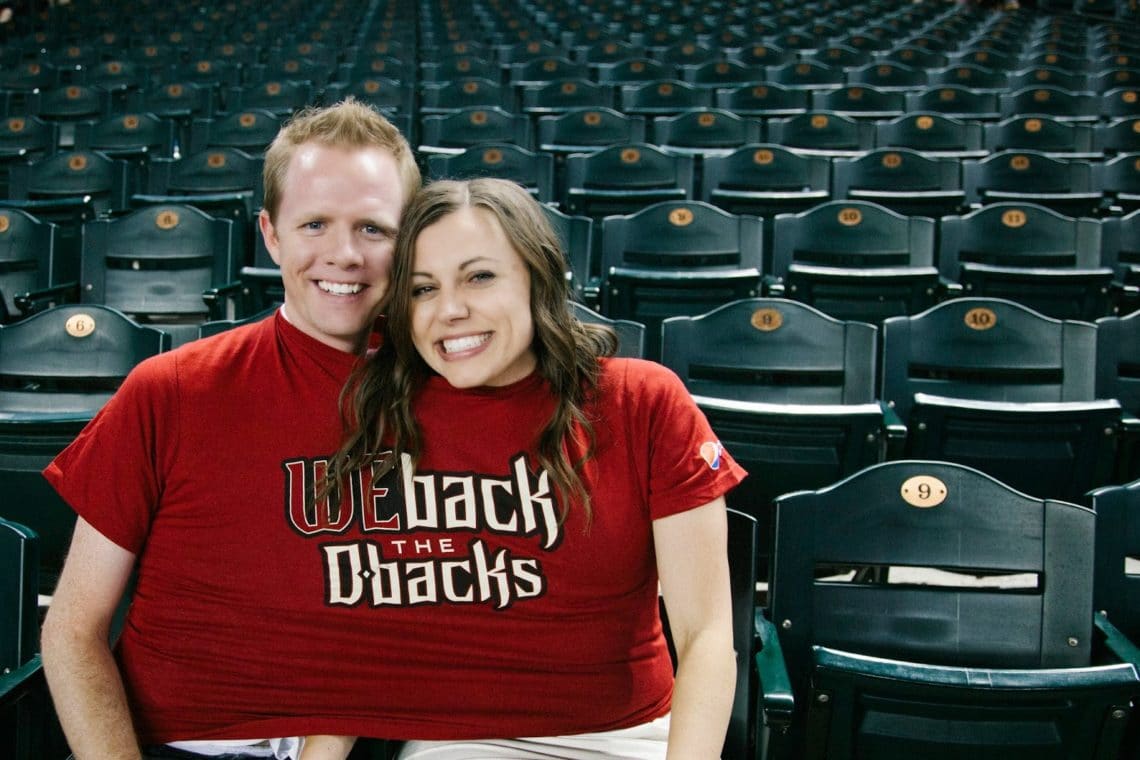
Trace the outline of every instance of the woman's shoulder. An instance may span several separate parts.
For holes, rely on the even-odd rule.
[[[654,361],[634,358],[609,358],[602,361],[601,385],[613,391],[648,393],[666,391],[670,392],[685,391],[682,381],[672,370]]]

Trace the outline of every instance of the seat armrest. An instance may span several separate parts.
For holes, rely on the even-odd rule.
[[[1094,624],[1097,630],[1104,638],[1105,646],[1109,653],[1119,661],[1132,664],[1140,674],[1140,648],[1111,623],[1103,611],[1097,611],[1094,617]]]
[[[38,290],[13,295],[13,301],[21,316],[26,316],[63,303],[76,303],[80,302],[79,293],[79,282],[72,281],[51,286]]]
[[[882,409],[886,434],[886,460],[901,458],[905,449],[907,430],[906,426],[893,407],[889,406],[886,402],[880,401],[879,403]]]
[[[46,688],[43,678],[41,655],[37,654],[26,662],[19,666],[7,672],[0,673],[0,706],[4,706],[12,703],[25,693],[36,688]]]
[[[203,300],[207,307],[210,320],[232,319],[234,314],[237,310],[235,303],[242,293],[242,282],[234,281],[205,290],[202,294]]]
[[[754,658],[758,676],[758,683],[761,693],[757,708],[762,710],[765,725],[784,731],[791,723],[795,707],[792,689],[776,628],[761,612],[757,610],[755,626],[760,646]]]

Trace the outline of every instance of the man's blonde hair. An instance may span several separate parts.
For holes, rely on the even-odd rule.
[[[297,113],[282,127],[265,154],[263,171],[264,207],[271,221],[275,221],[280,206],[286,172],[296,149],[302,144],[313,142],[332,147],[357,148],[375,147],[390,152],[395,159],[403,185],[403,196],[410,199],[421,186],[421,176],[411,148],[406,139],[390,121],[372,107],[351,97],[328,107],[308,107]]]

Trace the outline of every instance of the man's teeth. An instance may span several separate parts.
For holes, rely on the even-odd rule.
[[[477,347],[488,341],[491,335],[485,334],[474,336],[470,336],[442,341],[442,345],[445,353],[454,353],[472,349]]]
[[[339,283],[324,281],[318,281],[318,287],[327,292],[339,295],[350,295],[358,293],[363,289],[363,285],[359,283]]]

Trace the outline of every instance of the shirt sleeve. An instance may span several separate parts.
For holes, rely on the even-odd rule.
[[[58,455],[44,471],[44,476],[76,513],[112,542],[137,555],[144,545],[162,490],[162,470],[165,461],[160,443],[176,440],[171,428],[177,424],[176,390],[174,362],[169,354],[146,360],[135,367],[118,390],[69,446]]]
[[[657,519],[701,506],[723,495],[747,476],[746,472],[721,445],[707,420],[680,379],[669,369],[656,363],[633,361],[627,371],[627,381],[632,400],[630,406],[635,422],[643,427],[648,445],[649,506],[651,519]]]

